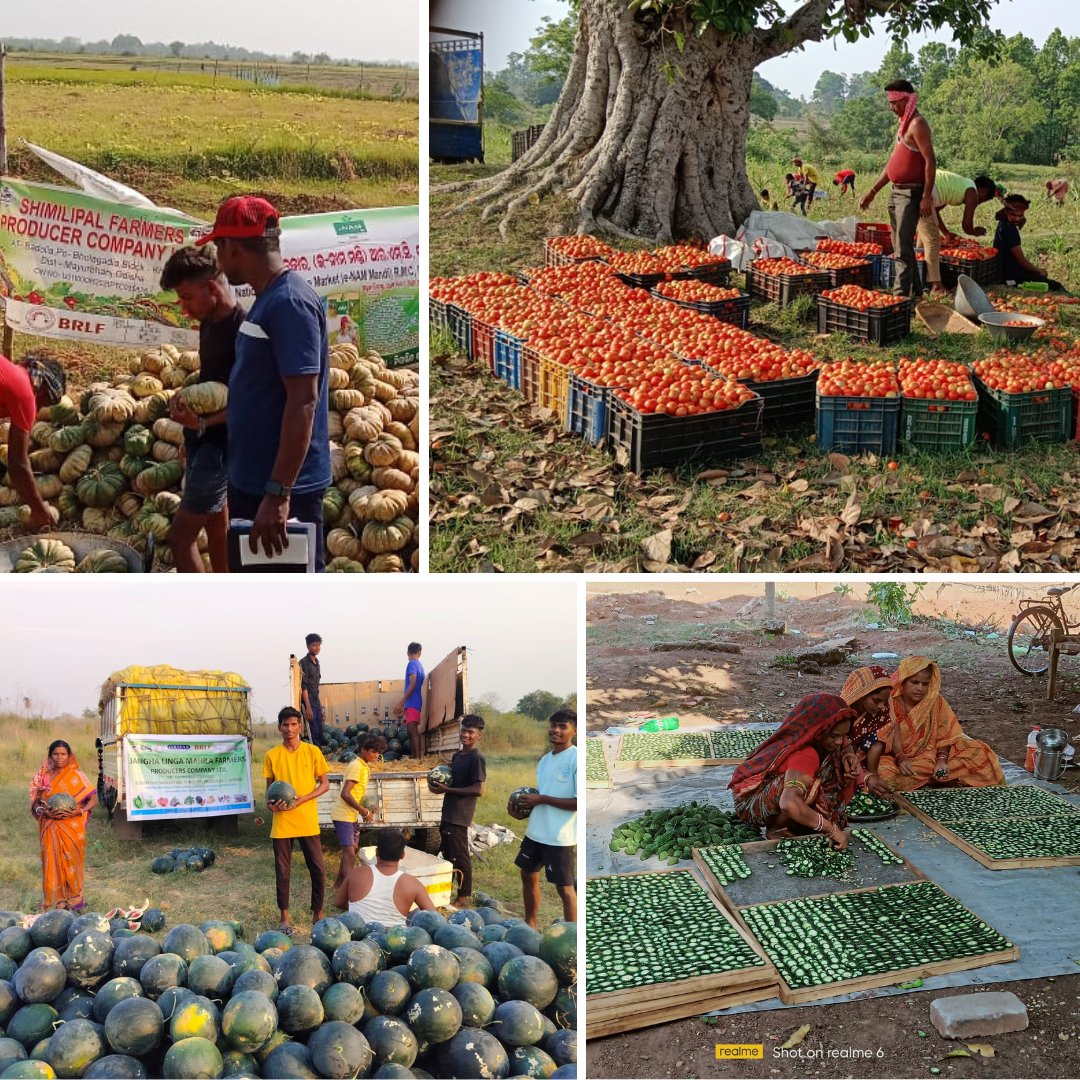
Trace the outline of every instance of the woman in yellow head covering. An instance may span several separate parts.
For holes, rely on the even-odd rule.
[[[849,736],[851,747],[851,760],[847,767],[849,772],[857,776],[859,785],[880,797],[890,797],[891,789],[878,777],[878,766],[887,746],[880,735],[891,723],[889,705],[892,689],[892,680],[885,669],[876,665],[857,669],[849,675],[842,688],[840,695],[856,714]]]
[[[940,695],[941,675],[939,665],[925,657],[911,657],[902,662],[893,677],[893,693],[890,699],[891,725],[878,735],[893,751],[881,757],[877,773],[896,791],[913,791],[930,784],[951,784],[973,787],[1005,785],[1004,777],[995,753],[984,743],[965,736],[954,712]]]

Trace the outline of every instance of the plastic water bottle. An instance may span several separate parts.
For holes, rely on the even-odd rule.
[[[1036,737],[1041,729],[1037,724],[1031,731],[1027,739],[1027,747],[1025,761],[1025,769],[1030,772],[1034,772],[1036,761],[1037,748]]]
[[[679,729],[680,722],[678,717],[671,716],[663,718],[659,720],[651,720],[641,725],[639,730],[643,732],[655,733],[661,731],[670,731]]]

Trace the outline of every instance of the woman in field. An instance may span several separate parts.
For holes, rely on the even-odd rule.
[[[932,783],[973,787],[1005,785],[1004,777],[995,753],[984,743],[965,736],[954,712],[941,695],[941,675],[939,666],[925,657],[913,657],[903,660],[893,678],[893,692],[890,702],[891,725],[879,735],[895,752],[886,753],[880,760],[878,773],[896,791],[913,791]]]
[[[79,766],[69,744],[63,740],[56,740],[49,746],[47,758],[30,785],[30,811],[38,821],[43,875],[43,911],[59,907],[79,912],[84,908],[85,850],[85,826],[89,813],[97,804],[97,793]],[[52,809],[47,801],[59,793],[71,796],[76,805],[67,809]]]
[[[766,828],[766,837],[771,839],[817,832],[826,836],[831,846],[841,851],[847,847],[848,840],[843,830],[847,823],[846,807],[855,793],[857,781],[845,768],[845,757],[850,755],[849,737],[855,713],[840,696],[816,694],[801,699],[777,731],[736,769],[731,783],[736,813],[741,820]]]

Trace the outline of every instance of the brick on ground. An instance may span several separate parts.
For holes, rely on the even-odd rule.
[[[960,995],[938,998],[931,1003],[930,1010],[931,1021],[942,1036],[948,1038],[966,1038],[976,1036],[989,1036],[1027,1029],[1029,1023],[1027,1011],[1023,1002],[1013,992],[982,992],[966,995]]]

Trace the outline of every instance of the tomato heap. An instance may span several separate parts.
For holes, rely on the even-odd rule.
[[[450,278],[431,278],[429,285],[429,293],[431,297],[445,303],[450,303],[460,306],[466,306],[467,299],[480,295],[490,289],[510,285],[518,285],[517,279],[511,275],[499,272],[480,272],[460,277]]]
[[[839,254],[857,258],[861,257],[879,255],[883,253],[881,245],[876,243],[850,242],[825,238],[818,241],[817,246],[818,252]]]
[[[822,367],[817,388],[819,396],[835,396],[881,398],[898,398],[900,391],[898,381],[891,365],[887,363],[870,363],[850,359],[829,363]]]
[[[899,383],[904,397],[923,400],[952,401],[976,401],[978,396],[965,364],[942,359],[930,360],[920,357],[913,359],[902,357],[898,363]]]
[[[754,338],[751,342],[733,341],[736,347],[726,354],[712,356],[707,362],[710,369],[724,376],[754,383],[762,383],[802,377],[820,368],[820,361],[810,353],[802,350],[787,351],[770,342]]]
[[[725,256],[711,253],[705,250],[686,244],[676,244],[656,249],[654,254],[666,269],[673,271],[695,269],[703,267],[720,267],[729,265],[729,261]]]
[[[614,271],[627,275],[662,275],[668,272],[667,266],[651,252],[641,251],[637,252],[617,252],[610,256],[607,261]]]
[[[738,288],[724,288],[691,279],[680,279],[659,284],[656,290],[658,295],[674,300],[697,303],[712,303],[741,298],[743,294]]]
[[[941,250],[940,255],[943,258],[973,262],[986,261],[997,257],[998,249],[991,247],[969,247],[965,246],[959,247],[955,246]]]
[[[807,253],[804,257],[810,265],[823,269],[845,270],[860,267],[864,267],[868,265],[865,259],[836,253],[818,251]]]
[[[821,295],[828,300],[839,305],[862,311],[884,308],[905,303],[907,298],[874,290],[867,289],[861,286],[849,284],[825,291]]]
[[[779,258],[756,259],[751,265],[756,272],[772,276],[789,276],[821,273],[815,267],[803,265],[785,257]]]
[[[983,359],[977,361],[971,366],[974,372],[988,388],[1009,393],[1022,393],[1056,389],[1070,385],[1070,380],[1060,368],[1058,362],[1052,361],[1046,353],[1027,354],[1013,353],[1008,350],[1000,350]]]
[[[661,413],[676,417],[683,417],[734,409],[755,398],[754,392],[735,380],[720,378],[702,368],[679,365],[672,365],[644,375],[628,388],[614,391],[617,397],[644,414]]]
[[[553,251],[568,258],[577,259],[593,259],[600,258],[605,259],[615,252],[608,244],[597,238],[589,235],[547,237],[545,241],[546,246]]]

